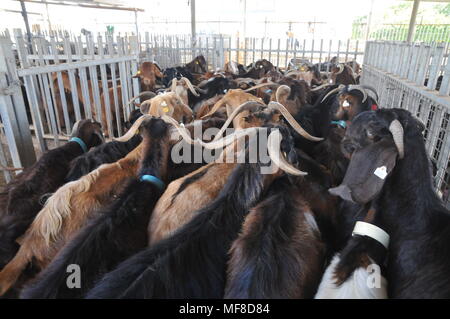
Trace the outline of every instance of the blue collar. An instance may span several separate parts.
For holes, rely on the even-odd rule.
[[[69,142],[75,142],[79,144],[85,154],[88,150],[88,149],[86,145],[83,140],[77,137],[74,137],[70,138]]]
[[[140,181],[144,182],[148,182],[154,185],[160,189],[160,190],[164,190],[165,186],[165,183],[160,179],[152,175],[143,175],[140,177]]]
[[[347,125],[345,121],[341,120],[337,121],[331,121],[331,124],[334,124],[340,126],[344,129],[348,128],[347,127]]]

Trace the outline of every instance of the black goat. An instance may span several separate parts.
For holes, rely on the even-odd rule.
[[[136,135],[129,140],[125,142],[113,141],[97,146],[90,151],[74,159],[70,164],[70,170],[66,177],[66,182],[74,181],[87,174],[103,164],[116,162],[118,160],[124,157],[138,145],[139,145],[142,139],[140,135]]]
[[[329,190],[334,194],[363,205],[370,203],[375,206],[379,215],[379,224],[391,237],[387,267],[388,295],[392,298],[450,298],[450,215],[433,188],[429,159],[425,148],[422,131],[426,128],[406,110],[398,109],[363,112],[354,119],[342,143],[343,151],[352,157],[343,183],[339,187]]]
[[[19,247],[15,240],[25,232],[43,205],[41,197],[54,191],[65,182],[65,178],[70,168],[70,162],[75,158],[86,152],[89,148],[99,145],[103,142],[103,138],[100,124],[90,120],[82,120],[75,125],[72,134],[72,140],[62,146],[44,153],[36,163],[19,174],[14,181],[6,186],[6,192],[8,192],[8,198],[4,213],[0,221],[0,269],[4,267],[13,257]]]
[[[258,202],[262,194],[274,178],[273,174],[261,174],[261,163],[251,164],[247,163],[238,165],[232,173],[218,197],[206,207],[200,210],[195,218],[176,232],[173,236],[163,240],[119,265],[114,271],[106,275],[92,291],[88,294],[88,298],[222,298],[224,294],[226,271],[227,254],[232,242],[237,236],[241,225],[250,208]],[[289,158],[293,157],[292,143],[286,140],[283,148],[289,151]]]
[[[302,158],[300,162],[301,169],[306,164],[308,173],[306,177],[296,178],[294,184],[290,182],[291,178],[283,177],[272,184],[266,198],[248,214],[239,237],[233,244],[228,269],[228,277],[225,298],[312,298],[320,282],[326,250],[316,219],[316,213],[323,221],[333,216],[334,204],[334,199],[326,193],[326,176],[320,171],[318,177],[313,177],[318,169],[317,165],[310,163]]]
[[[82,297],[92,286],[95,281],[103,274],[113,269],[114,266],[145,247],[147,243],[147,234],[146,227],[151,213],[156,202],[162,193],[165,187],[161,180],[166,180],[167,165],[170,147],[169,127],[162,119],[152,119],[142,124],[143,138],[143,156],[138,174],[139,178],[132,178],[122,193],[100,216],[84,227],[37,278],[34,284],[24,289],[22,298],[71,298]],[[80,266],[82,279],[82,285],[79,289],[66,287],[66,279],[69,274],[65,271],[70,264],[76,264]]]
[[[195,111],[199,105],[204,101],[213,97],[217,95],[224,94],[231,88],[229,79],[222,77],[213,77],[207,81],[204,85],[200,87],[199,96],[195,96],[189,89],[188,94],[189,106]]]

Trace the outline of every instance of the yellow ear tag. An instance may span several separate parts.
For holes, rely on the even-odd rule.
[[[197,61],[194,62],[197,64],[199,64],[199,62]]]
[[[135,135],[139,135],[140,134],[140,130],[138,128],[135,132]]]
[[[169,107],[165,107],[161,110],[164,110],[162,111],[166,113],[169,112]]]

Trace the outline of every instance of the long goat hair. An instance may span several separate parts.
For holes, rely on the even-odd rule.
[[[117,264],[146,246],[147,242],[146,226],[152,210],[162,191],[158,186],[149,182],[133,178],[128,184],[121,195],[97,218],[93,220],[66,246],[49,266],[37,277],[35,282],[23,290],[22,298],[72,298],[81,297],[88,291],[99,276],[111,270]],[[168,136],[168,126],[161,119],[152,119],[144,124],[144,149],[139,175],[151,175],[165,179],[169,149]],[[68,274],[67,267],[72,264],[76,264],[81,268],[82,284],[81,288],[68,288],[66,284]]]
[[[138,146],[142,139],[140,135],[136,135],[126,142],[113,141],[97,146],[90,151],[78,157],[70,163],[70,170],[66,177],[66,182],[69,182],[77,180],[81,177],[89,173],[103,164],[111,163],[115,162],[124,157],[135,148]]]
[[[325,247],[312,210],[304,199],[300,191],[285,178],[281,178],[273,183],[266,198],[250,211],[245,220],[241,234],[231,247],[225,298],[248,298],[252,299],[271,298],[311,298],[314,294],[320,281],[321,271],[325,255]]]
[[[249,209],[259,201],[262,194],[274,177],[270,174],[261,175],[261,166],[258,162],[254,164],[246,163],[237,166],[231,174],[222,190],[214,201],[199,211],[195,218],[181,228],[172,236],[137,254],[121,264],[113,271],[105,276],[87,296],[89,298],[222,298],[224,294],[226,271],[227,254],[233,240],[237,237],[242,223]]]
[[[8,198],[5,211],[0,221],[0,269],[4,267],[11,259],[19,247],[15,240],[23,234],[32,222],[36,215],[42,207],[42,196],[53,192],[64,183],[65,176],[69,170],[69,162],[86,151],[76,141],[70,141],[62,146],[44,153],[39,160],[16,177],[16,181],[7,186]],[[104,141],[99,137],[101,133],[100,124],[89,120],[83,120],[74,127],[73,137],[81,138],[86,149],[100,144]]]

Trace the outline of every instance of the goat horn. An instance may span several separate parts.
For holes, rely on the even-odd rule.
[[[344,86],[345,85],[340,85],[334,89],[329,91],[321,101],[320,103],[324,102],[327,98],[336,92],[340,91]]]
[[[326,83],[324,84],[323,84],[314,88],[310,89],[310,91],[316,91],[322,89],[322,88],[330,86],[332,84]]]
[[[281,103],[276,102],[272,101],[273,102],[270,102],[268,106],[272,108],[277,109],[294,129],[296,131],[302,136],[307,139],[313,141],[317,142],[323,140],[323,138],[318,137],[314,137],[304,130],[301,126],[290,113]]]
[[[19,168],[11,167],[4,166],[3,164],[0,164],[0,170],[11,171],[15,171],[24,170],[24,168],[22,167]]]
[[[151,117],[151,115],[146,114],[141,116],[140,116],[133,124],[127,132],[122,136],[118,138],[114,138],[114,141],[123,142],[125,142],[129,140],[135,135],[141,124],[145,119]]]
[[[254,133],[256,133],[258,129],[262,129],[259,127],[252,127],[250,128],[249,128],[238,130],[233,133],[226,136],[218,140],[214,140],[210,142],[204,142],[198,139],[196,140],[196,144],[198,144],[208,149],[217,149],[225,147],[231,144],[237,140],[240,139],[245,136]]]
[[[237,114],[239,114],[245,106],[251,103],[256,101],[246,101],[237,107],[230,115],[227,119],[226,121],[213,140],[214,141],[218,140],[222,135],[223,133],[228,127]]]
[[[193,95],[198,96],[200,95],[195,91],[195,90],[192,84],[189,80],[188,78],[182,77],[181,80],[185,80],[184,81]]]
[[[356,90],[360,91],[363,95],[362,103],[363,102],[365,102],[367,98],[367,93],[364,88],[360,85],[348,85],[348,91]]]
[[[389,131],[390,131],[393,137],[393,139],[399,154],[399,158],[402,159],[404,156],[404,142],[403,140],[404,132],[402,124],[396,119],[391,122],[391,123],[389,127]]]
[[[130,104],[132,103],[137,99],[141,97],[142,97],[143,94],[152,93],[154,92],[151,91],[144,91],[142,92],[138,95],[132,98],[128,101],[128,105],[132,105]]]
[[[173,92],[175,92],[177,84],[178,84],[178,81],[176,77],[174,77],[171,81],[170,91]]]
[[[281,145],[282,135],[278,129],[273,131],[269,134],[268,141],[268,150],[269,156],[276,166],[282,170],[292,175],[301,176],[307,175],[307,172],[300,171],[289,163],[281,153],[280,147]]]
[[[265,83],[259,84],[253,87],[251,87],[248,89],[244,90],[244,92],[249,92],[253,90],[255,90],[262,87],[273,85],[277,85],[277,83],[269,82]]]
[[[276,102],[280,103],[280,97],[282,90],[287,90],[288,94],[289,95],[291,91],[291,88],[287,85],[283,85],[279,86],[276,92],[275,96]]]
[[[362,84],[359,86],[363,87],[363,88],[373,92],[375,95],[375,101],[377,102],[379,99],[379,97],[375,88],[369,85]]]
[[[80,122],[83,120],[80,120],[76,122],[72,128],[72,130],[70,136],[71,137],[73,137],[77,135],[78,133]]]
[[[336,74],[336,75],[340,74],[344,71],[344,67],[345,68],[343,64],[340,63],[336,66],[340,69],[339,70]]]

